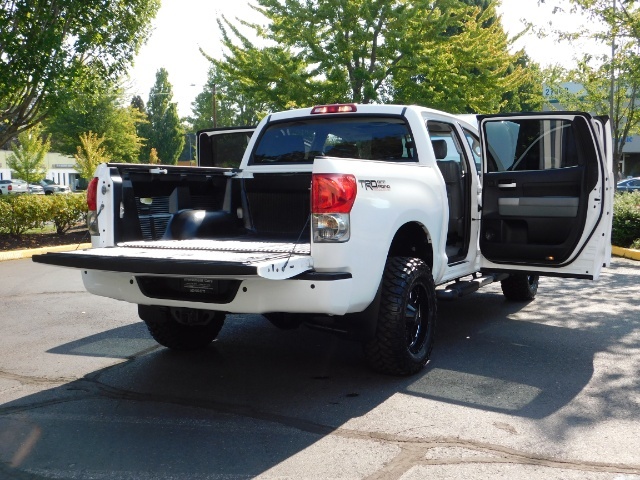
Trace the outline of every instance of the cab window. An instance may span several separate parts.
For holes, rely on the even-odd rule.
[[[327,117],[276,123],[267,127],[258,142],[251,159],[251,164],[296,163],[312,163],[317,156],[324,156],[352,159],[375,160],[397,162],[417,162],[412,135],[403,118],[350,116],[350,117]]]

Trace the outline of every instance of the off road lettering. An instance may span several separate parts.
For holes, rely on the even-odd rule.
[[[391,185],[386,184],[386,180],[360,180],[359,182],[362,188],[366,190],[389,190]]]

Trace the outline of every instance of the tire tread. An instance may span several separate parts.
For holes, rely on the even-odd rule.
[[[390,257],[387,262],[383,275],[382,284],[382,293],[375,337],[364,346],[365,355],[369,364],[373,369],[383,373],[395,375],[411,375],[421,370],[428,361],[432,350],[436,324],[436,317],[435,286],[430,270],[426,264],[419,259],[406,257]],[[413,277],[422,278],[427,290],[430,311],[428,313],[432,329],[426,342],[426,352],[422,353],[418,359],[414,358],[408,351],[406,347],[406,333],[404,329],[404,302]]]

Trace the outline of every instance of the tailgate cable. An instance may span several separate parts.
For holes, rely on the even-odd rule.
[[[309,214],[301,231],[298,237],[291,250],[285,263],[282,268],[284,270],[288,264],[289,260],[290,260],[292,255],[295,253],[295,249],[300,242],[302,236],[309,223],[310,217],[311,219],[311,214]]]

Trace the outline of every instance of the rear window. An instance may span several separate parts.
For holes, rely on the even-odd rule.
[[[321,156],[398,162],[417,161],[412,136],[404,120],[399,118],[379,117],[325,117],[278,123],[268,126],[259,140],[254,150],[251,161],[252,164],[297,163],[312,163],[315,158]]]

